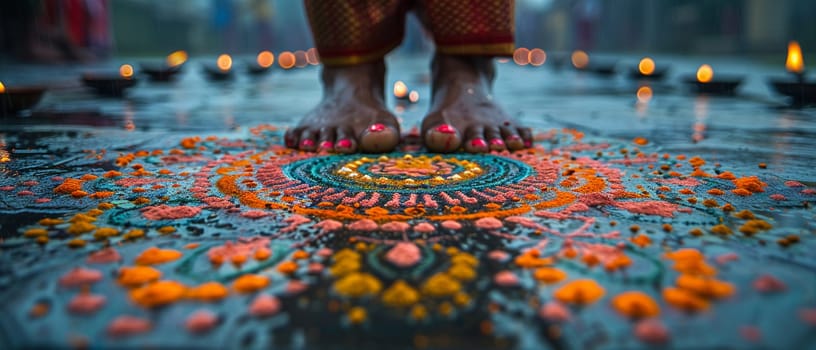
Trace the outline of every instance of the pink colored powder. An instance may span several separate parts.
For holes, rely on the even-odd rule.
[[[798,181],[789,180],[784,182],[784,185],[788,187],[804,187],[806,186],[802,183]]]
[[[103,264],[119,262],[122,258],[118,251],[110,247],[91,253],[86,260],[87,263],[92,264]]]
[[[232,202],[226,199],[219,197],[209,196],[211,197],[205,197],[200,200],[205,203],[208,207],[218,209],[224,209],[233,207],[234,205]]]
[[[385,257],[387,261],[396,266],[403,268],[411,267],[417,264],[421,258],[421,252],[418,246],[409,242],[399,242],[386,253]]]
[[[719,265],[723,265],[729,262],[739,260],[739,256],[737,254],[733,253],[726,253],[716,257],[715,260]]]
[[[285,233],[294,231],[301,225],[311,222],[311,219],[304,216],[298,214],[294,214],[282,220],[290,224],[286,227],[279,230]]]
[[[638,322],[635,326],[634,333],[637,338],[643,342],[651,344],[661,344],[667,342],[669,338],[669,332],[663,323],[656,319],[649,319]]]
[[[487,254],[488,258],[489,258],[495,261],[501,262],[505,261],[509,258],[509,254],[506,252],[499,250],[495,250],[491,251]]]
[[[560,323],[569,321],[572,317],[571,313],[567,307],[560,303],[556,302],[549,302],[542,306],[539,311],[539,316],[542,318],[552,322],[556,322]]]
[[[414,231],[420,233],[432,233],[436,231],[436,228],[431,224],[426,222],[422,222],[414,226]]]
[[[249,307],[249,312],[252,316],[259,317],[267,317],[272,316],[279,312],[281,306],[279,300],[275,297],[268,294],[259,294],[252,302]]]
[[[47,203],[51,201],[51,199],[49,198],[39,198],[35,200],[35,203]]]
[[[754,326],[742,326],[739,330],[741,336],[748,341],[753,342],[759,342],[762,337],[760,329]]]
[[[816,309],[812,308],[810,309],[800,309],[799,314],[800,319],[805,323],[811,326],[812,326],[816,327]]]
[[[285,288],[285,292],[290,295],[299,294],[306,290],[308,288],[308,284],[298,280],[290,280],[287,284]]]
[[[382,230],[388,232],[395,232],[400,233],[408,231],[411,227],[410,224],[403,222],[394,221],[383,224],[381,227]]]
[[[658,201],[646,201],[642,202],[618,202],[616,206],[635,214],[656,215],[666,217],[673,217],[679,205],[666,202]]]
[[[165,182],[169,181],[168,179],[154,178],[124,178],[119,180],[115,181],[115,184],[121,187],[126,187],[143,186],[148,184],[152,184],[161,182]]]
[[[59,280],[59,284],[60,286],[69,288],[92,284],[101,280],[103,276],[101,271],[79,267],[73,269],[64,275]]]
[[[324,258],[328,258],[329,257],[333,254],[333,250],[329,248],[320,248],[315,254],[320,257]]]
[[[356,231],[375,231],[378,227],[377,223],[372,220],[368,219],[362,219],[352,223],[348,225],[348,229]]]
[[[343,228],[343,223],[340,222],[335,220],[327,219],[321,221],[314,225],[315,228],[318,228],[322,230],[322,232],[331,232],[339,230]]]
[[[29,187],[35,186],[39,184],[40,183],[34,180],[28,180],[23,182],[22,181],[21,185]]]
[[[760,276],[754,280],[753,285],[754,289],[761,293],[765,294],[781,292],[786,290],[786,285],[781,281],[773,276],[765,274]]]
[[[31,196],[35,194],[35,193],[29,190],[22,190],[24,191],[20,191],[16,194],[19,196]]]
[[[504,287],[514,287],[519,285],[519,280],[517,275],[511,271],[505,270],[506,271],[501,271],[494,276],[494,282],[498,285]]]
[[[11,191],[15,189],[15,187],[13,186],[0,186],[0,191]]]
[[[665,184],[669,184],[682,186],[689,187],[694,187],[700,185],[700,181],[692,177],[688,177],[690,178],[678,179],[680,178],[658,179],[654,181]]]
[[[106,297],[102,295],[97,295],[85,293],[80,293],[73,298],[69,303],[67,307],[69,312],[76,314],[90,314],[94,313],[103,307],[106,302]]]
[[[808,195],[812,195],[816,194],[816,190],[812,189],[808,188],[810,189],[805,189],[800,192],[803,194]]]
[[[499,229],[503,227],[503,223],[499,220],[493,217],[487,217],[476,220],[475,223],[476,227],[486,230],[494,230]]]
[[[161,204],[163,205],[152,206],[146,207],[142,209],[142,215],[149,220],[166,220],[188,218],[198,215],[201,211],[201,207],[185,206],[172,206]]]
[[[453,220],[446,220],[440,223],[440,225],[444,228],[450,230],[457,230],[461,229],[462,225],[458,222]]]
[[[324,266],[322,264],[318,263],[310,263],[307,268],[307,272],[314,275],[319,274],[324,270]]]
[[[124,315],[116,318],[110,323],[107,329],[108,334],[115,337],[129,336],[148,332],[153,327],[149,320],[133,316]]]
[[[252,219],[259,219],[267,216],[270,215],[268,212],[260,210],[247,210],[249,211],[242,212],[240,216]]]
[[[778,201],[783,201],[788,199],[784,196],[785,195],[780,194],[773,194],[769,196],[770,199]]]
[[[195,312],[188,317],[185,322],[185,327],[189,332],[194,333],[206,333],[213,329],[218,323],[218,317],[213,313],[207,310],[200,310]]]

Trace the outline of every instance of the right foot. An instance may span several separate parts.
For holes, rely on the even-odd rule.
[[[381,60],[377,62],[339,67],[324,67],[321,76],[324,89],[324,95],[322,101],[301,119],[297,126],[289,129],[285,135],[285,142],[287,147],[308,151],[325,151],[343,153],[352,153],[356,152],[377,153],[390,152],[396,147],[400,140],[399,124],[395,116],[386,109],[385,102],[385,63]]]

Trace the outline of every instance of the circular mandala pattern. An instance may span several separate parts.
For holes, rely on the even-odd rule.
[[[530,175],[532,170],[528,165],[510,158],[487,155],[465,155],[449,156],[418,154],[391,154],[374,158],[356,155],[337,157],[319,157],[301,160],[288,165],[284,168],[284,172],[290,179],[302,179],[309,184],[352,190],[361,190],[408,195],[412,193],[434,193],[489,188],[518,183]]]

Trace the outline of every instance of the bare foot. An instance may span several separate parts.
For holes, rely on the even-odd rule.
[[[324,88],[324,95],[322,101],[301,119],[297,126],[288,130],[284,136],[287,147],[308,151],[330,151],[342,153],[352,153],[358,151],[372,153],[390,152],[398,145],[400,136],[399,125],[395,116],[386,109],[384,98],[385,65],[383,61],[378,62],[340,67],[324,67],[321,76]]]
[[[492,84],[495,77],[495,65],[492,58],[481,56],[457,56],[436,54],[432,63],[433,99],[430,111],[422,123],[422,133],[427,148],[434,152],[453,152],[462,147],[469,152],[478,153],[505,149],[516,150],[532,147],[532,133],[529,128],[517,126],[507,114],[492,99]]]

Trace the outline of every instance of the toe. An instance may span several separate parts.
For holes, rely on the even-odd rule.
[[[328,152],[334,152],[334,146],[336,130],[333,128],[323,127],[320,131],[318,139],[317,150],[323,152],[323,151]]]
[[[390,125],[383,123],[377,122],[372,124],[363,131],[359,137],[359,147],[362,152],[371,153],[377,153],[390,152],[396,147],[399,142],[400,136],[399,128],[394,125]]]
[[[354,139],[352,130],[348,127],[344,127],[336,130],[336,141],[334,145],[334,150],[339,153],[352,153],[356,152],[356,140]]]
[[[467,152],[474,153],[484,153],[488,151],[488,145],[484,137],[484,128],[480,126],[471,126],[466,130],[465,135],[464,148]]]
[[[503,126],[500,129],[502,137],[503,137],[507,146],[511,150],[518,150],[524,148],[524,144],[522,139],[515,129],[516,128]]]
[[[461,136],[458,130],[451,125],[447,124],[440,124],[426,131],[425,138],[425,144],[428,149],[433,152],[439,152],[441,153],[452,152],[458,149],[461,144]]]
[[[521,128],[517,128],[517,130],[519,134],[522,138],[524,145],[525,148],[531,148],[533,143],[532,129],[524,127],[519,127]]]
[[[490,150],[494,150],[499,151],[507,149],[505,143],[502,138],[501,133],[498,127],[491,127],[485,129],[485,137],[487,138]]]
[[[313,130],[309,129],[305,129],[301,134],[298,148],[304,151],[314,151],[316,148],[316,134]]]

